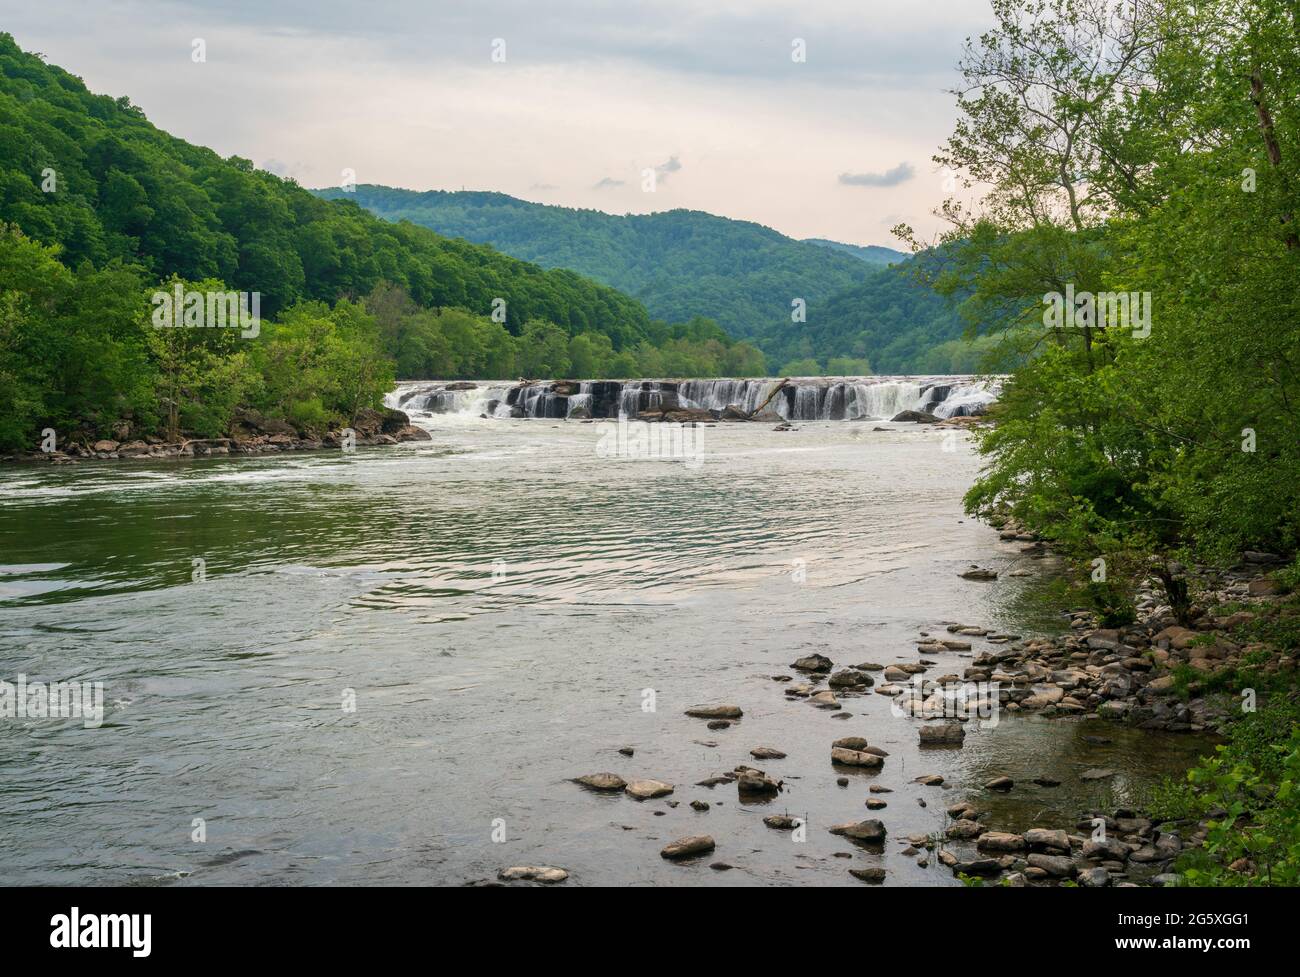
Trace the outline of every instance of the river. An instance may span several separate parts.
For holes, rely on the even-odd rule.
[[[692,458],[631,459],[597,448],[617,422],[425,417],[432,441],[384,448],[246,458],[11,467],[0,470],[0,680],[103,682],[107,714],[99,728],[59,719],[0,719],[0,840],[5,884],[458,884],[490,879],[505,865],[561,865],[575,884],[856,884],[847,868],[883,865],[889,884],[956,884],[949,870],[901,854],[904,837],[943,830],[945,806],[971,796],[1011,829],[1136,795],[1158,773],[1183,767],[1198,743],[1088,722],[1009,716],[968,736],[963,749],[920,751],[914,719],[895,716],[885,695],[844,698],[845,720],[782,693],[793,659],[817,651],[840,663],[917,661],[916,636],[953,620],[1026,635],[1064,626],[1044,592],[1053,572],[962,513],[961,500],[979,465],[964,435],[911,424],[811,421],[781,432],[764,423],[700,427]],[[674,783],[673,796],[644,802],[580,789],[569,778],[602,770]],[[825,828],[866,816],[867,784],[887,785],[884,851],[860,849]],[[767,803],[741,803],[733,786],[692,786],[744,762],[785,780],[785,791]],[[845,772],[829,764],[832,739],[858,734],[891,753],[879,774]],[[665,842],[703,832],[717,839],[714,855],[680,865],[659,858]],[[691,704],[717,701],[740,704],[745,718],[718,732],[682,713]],[[807,818],[806,841],[761,823],[772,812]],[[1002,772],[1018,780],[1012,795],[987,797],[978,785]],[[1078,781],[1077,772],[1100,765],[1120,771],[1103,785]],[[970,563],[1004,571],[993,583],[958,578]],[[751,761],[748,750],[763,744],[789,753],[785,760]],[[931,673],[963,670],[970,657],[952,652]],[[1044,772],[1064,781],[1056,790],[1026,783]],[[943,788],[912,784],[920,774],[942,774]]]

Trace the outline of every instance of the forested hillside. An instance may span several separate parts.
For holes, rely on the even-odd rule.
[[[0,48],[0,447],[32,446],[44,427],[94,433],[125,417],[137,431],[219,433],[239,407],[252,407],[303,426],[321,425],[377,403],[395,373],[413,376],[505,376],[568,372],[572,364],[636,376],[674,366],[687,373],[762,372],[762,357],[704,320],[676,326],[652,321],[639,301],[566,269],[547,270],[474,244],[376,218],[350,201],[326,201],[237,157],[228,159],[159,131],[128,99],[90,93],[80,79],[23,51],[4,33]],[[152,295],[175,286],[207,297],[228,290],[258,295],[265,324],[254,337],[225,329],[158,329],[151,326]]]
[[[408,220],[447,235],[485,244],[548,268],[568,268],[606,283],[642,300],[653,316],[679,322],[698,316],[711,317],[736,337],[754,336],[773,324],[790,323],[791,301],[800,297],[811,305],[869,277],[872,268],[856,257],[795,240],[761,225],[695,211],[675,210],[652,214],[616,216],[599,211],[543,205],[492,192],[413,191],[360,184],[352,194],[336,189],[317,191],[330,199],[353,198],[359,205],[388,220]]]
[[[483,243],[549,268],[570,268],[639,297],[654,315],[676,321],[702,315],[715,320],[733,335],[754,339],[767,355],[770,368],[783,373],[892,372],[968,372],[981,362],[980,350],[959,340],[964,327],[953,306],[910,275],[889,273],[886,266],[909,256],[880,246],[862,247],[819,239],[796,241],[761,225],[685,210],[627,216],[527,202],[501,193],[466,191],[415,191],[362,184],[350,192],[338,188],[315,191],[327,199],[350,199],[387,220],[414,222],[443,233]],[[803,299],[805,322],[792,317],[794,299]]]
[[[803,243],[813,244],[853,256],[871,265],[883,266],[898,262],[906,258],[907,254],[890,248],[873,245],[864,246],[851,244],[820,238],[803,238]]]

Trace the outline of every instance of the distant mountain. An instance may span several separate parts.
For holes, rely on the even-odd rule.
[[[347,199],[385,219],[422,225],[445,235],[483,244],[548,269],[567,268],[639,298],[653,317],[680,323],[698,316],[715,319],[730,335],[750,339],[764,351],[772,371],[796,362],[805,373],[809,358],[821,369],[835,372],[830,359],[866,359],[877,373],[966,372],[974,368],[974,352],[960,340],[965,325],[952,305],[910,275],[911,255],[880,246],[862,246],[822,239],[794,240],[762,225],[688,210],[618,216],[599,211],[536,204],[501,193],[477,191],[415,191],[359,184],[352,193],[336,188],[313,191],[326,199]],[[807,319],[800,323],[791,317],[792,299],[804,299]]]
[[[747,337],[791,323],[792,301],[800,298],[811,308],[838,292],[864,282],[875,269],[861,256],[820,244],[795,240],[760,224],[728,219],[697,211],[675,210],[646,215],[612,215],[599,211],[537,204],[495,192],[414,191],[359,184],[352,193],[336,188],[315,191],[320,197],[349,199],[381,217],[393,221],[409,220],[445,235],[483,244],[546,268],[568,268],[641,299],[652,316],[677,323],[699,316],[715,319],[732,336]]]
[[[861,246],[820,238],[803,239],[803,243],[813,244],[848,254],[871,265],[883,266],[899,262],[909,257],[907,253],[881,246],[873,245]]]

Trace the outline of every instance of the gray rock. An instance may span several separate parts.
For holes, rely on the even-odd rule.
[[[661,856],[666,859],[677,860],[713,851],[716,846],[713,838],[706,835],[684,837],[672,842],[662,849]]]
[[[686,710],[685,714],[696,718],[717,719],[735,719],[743,716],[743,712],[738,706],[730,704],[708,704],[692,706]]]
[[[582,776],[575,778],[575,782],[579,784],[595,790],[606,791],[621,791],[627,786],[625,781],[617,775],[609,772],[602,772]]]
[[[646,779],[633,781],[627,784],[625,789],[628,794],[639,800],[644,800],[672,794],[674,789],[672,785],[655,780]]]
[[[883,823],[877,819],[867,819],[857,822],[851,822],[835,825],[828,829],[830,833],[861,841],[874,842],[884,841],[887,833]]]
[[[565,881],[569,877],[569,873],[561,868],[545,866],[515,866],[500,870],[497,877],[504,881],[534,881],[551,884]]]

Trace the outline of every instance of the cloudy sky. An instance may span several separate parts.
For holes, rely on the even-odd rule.
[[[474,0],[42,0],[38,4],[0,0],[0,24],[24,47],[81,76],[93,91],[129,96],[161,128],[227,155],[237,154],[309,186],[338,185],[346,168],[360,181],[421,189],[491,189],[535,201],[623,213],[690,208],[763,223],[790,235],[897,246],[887,229],[901,219],[927,232],[938,226],[930,212],[944,194],[930,156],[952,128],[954,66],[963,40],[990,26],[987,0]],[[204,40],[206,62],[192,58],[196,37]],[[653,192],[644,191],[646,169],[656,173]]]

